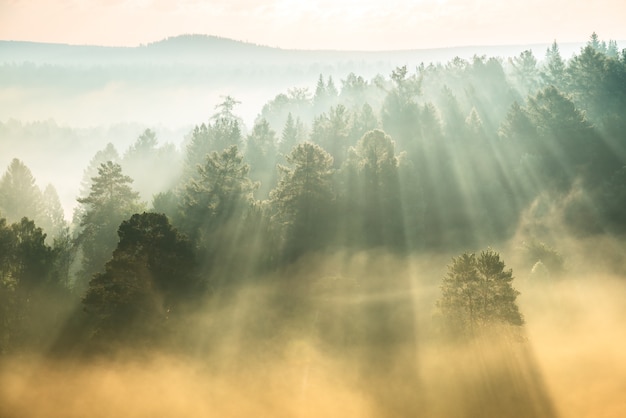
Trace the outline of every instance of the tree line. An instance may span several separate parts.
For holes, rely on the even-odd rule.
[[[626,50],[619,52],[614,41],[603,43],[594,33],[586,46],[570,60],[562,59],[555,41],[540,65],[530,50],[507,61],[482,56],[395,69],[389,77],[378,76],[369,81],[350,73],[338,88],[333,78],[320,75],[314,93],[299,87],[280,94],[266,104],[249,132],[236,113],[237,100],[227,95],[208,121],[192,129],[180,154],[172,144],[159,145],[154,131],[146,130],[122,157],[111,144],[96,154],[86,169],[72,224],[66,223],[53,185],[41,192],[28,168],[15,158],[0,181],[1,246],[2,351],[41,340],[41,325],[61,317],[61,309],[46,311],[49,300],[81,301],[82,309],[72,313],[70,336],[80,334],[93,341],[145,339],[172,332],[193,306],[269,276],[309,254],[382,249],[401,255],[432,251],[458,252],[504,241],[513,235],[522,216],[530,208],[557,205],[564,224],[576,234],[624,234],[626,116]],[[492,320],[520,326],[524,320],[516,305],[511,271],[506,271],[498,253],[488,249],[477,256],[468,252],[452,260],[438,306],[452,330],[464,330]],[[314,290],[294,277],[278,286],[291,298]],[[377,311],[382,318],[403,306],[399,305]],[[404,289],[402,278],[383,285]],[[410,319],[403,325],[398,330],[411,329]],[[541,211],[532,214],[541,222]]]

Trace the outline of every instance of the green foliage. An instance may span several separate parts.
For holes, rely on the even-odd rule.
[[[164,215],[144,212],[133,216],[121,224],[118,231],[119,241],[111,259],[106,264],[104,272],[96,274],[89,283],[89,287],[83,299],[85,309],[97,318],[97,332],[100,337],[108,339],[155,337],[164,328],[169,318],[178,315],[183,303],[189,304],[191,298],[201,289],[197,280],[193,274],[195,263],[191,243],[171,226]]]
[[[246,159],[250,166],[250,177],[261,185],[259,192],[260,197],[266,197],[270,190],[275,184],[275,167],[277,162],[278,152],[278,147],[276,133],[271,128],[265,119],[260,119],[255,124],[252,131],[247,139]],[[295,131],[295,122],[293,128]]]
[[[542,70],[540,71],[540,75],[543,81],[546,85],[552,85],[558,88],[562,88],[564,86],[566,74],[566,66],[561,56],[557,42],[555,40],[552,45],[547,49],[545,63]]]
[[[279,166],[280,176],[278,186],[269,194],[275,220],[281,227],[285,235],[285,253],[287,258],[295,258],[307,251],[319,249],[328,241],[330,235],[334,201],[334,192],[332,179],[333,169],[333,157],[319,146],[311,143],[306,142],[296,146],[286,158],[289,166]]]
[[[547,50],[545,62],[539,64],[530,49],[508,61],[476,55],[468,60],[456,58],[445,64],[421,64],[413,74],[405,65],[369,81],[351,72],[338,91],[332,78],[320,75],[313,95],[305,88],[290,89],[267,103],[243,142],[244,124],[234,112],[239,102],[228,95],[204,124],[194,127],[186,143],[183,177],[177,178],[180,160],[173,144],[159,146],[154,130],[145,130],[120,158],[112,144],[96,154],[86,169],[71,240],[56,191],[50,185],[42,195],[27,167],[15,158],[0,182],[0,213],[8,219],[0,224],[0,309],[12,325],[3,338],[19,328],[30,311],[21,305],[25,289],[69,284],[74,256],[82,254],[82,276],[75,288],[93,278],[84,303],[104,333],[164,330],[178,303],[199,284],[192,277],[204,277],[203,284],[218,292],[258,278],[261,271],[282,268],[311,252],[321,252],[345,246],[347,251],[366,249],[431,251],[500,242],[512,237],[521,222],[544,222],[533,202],[554,201],[554,215],[578,232],[625,234],[626,132],[626,60],[614,41],[603,42],[595,33],[586,47],[568,61],[562,59],[556,40]],[[522,325],[511,276],[496,252],[491,251],[454,257],[442,286],[443,294],[438,306],[451,332],[464,334],[493,323]],[[341,342],[361,312],[332,302],[319,304],[328,339]],[[536,277],[563,271],[561,254],[541,243],[531,243],[524,249]],[[380,325],[357,330],[381,341],[391,319],[383,305],[374,303],[367,317],[376,318]],[[132,215],[143,210],[129,177],[152,203],[157,214]],[[352,283],[346,288],[320,292],[321,298],[357,291]],[[188,241],[170,226],[166,217],[190,237]],[[0,123],[3,135],[15,127],[12,123]],[[345,325],[332,330],[335,315]],[[284,158],[285,164],[275,169],[277,158]],[[35,221],[19,221],[25,215]]]
[[[267,120],[271,126],[276,127],[284,126],[290,113],[291,113],[293,118],[300,120],[308,124],[311,119],[310,112],[312,106],[312,102],[308,89],[304,88],[293,88],[284,93],[278,94],[275,98],[264,105],[261,112],[260,117]]]
[[[513,288],[511,283],[513,279],[512,270],[505,270],[505,265],[497,252],[489,249],[481,252],[479,256],[474,253],[464,253],[452,259],[452,263],[448,267],[448,271],[442,281],[442,295],[437,304],[443,320],[444,325],[453,336],[473,336],[486,327],[499,324],[521,326],[524,322],[516,303],[518,292]]]
[[[116,148],[112,143],[108,143],[104,149],[98,151],[90,161],[86,169],[84,170],[79,192],[79,198],[85,198],[90,194],[93,181],[92,179],[98,175],[98,171],[101,166],[109,161],[116,163],[120,163],[120,157]],[[81,220],[84,215],[85,206],[80,205],[74,209],[72,221],[73,230],[76,231],[81,229],[80,224]]]
[[[391,137],[381,130],[374,130],[365,134],[351,151],[351,155],[348,164],[357,177],[356,189],[348,191],[350,198],[356,205],[356,213],[349,211],[351,216],[358,215],[361,222],[357,234],[361,236],[366,246],[387,246],[393,248],[402,248],[405,242],[404,220],[402,210],[403,205],[399,175],[399,161],[395,154],[395,145]]]
[[[598,204],[601,209],[603,218],[606,223],[612,230],[623,234],[626,230],[626,212],[624,209],[626,206],[626,165],[613,174],[597,191],[597,200]]]
[[[140,212],[144,207],[139,201],[139,194],[131,188],[132,179],[122,173],[121,165],[109,161],[100,165],[97,176],[92,178],[91,191],[87,197],[77,199],[82,206],[80,223],[81,229],[77,239],[82,251],[82,276],[86,278],[101,270],[115,248],[117,242],[116,235],[117,228],[122,221],[134,213]]]
[[[408,143],[417,124],[417,120],[419,111],[416,99],[421,93],[421,79],[419,75],[413,75],[409,76],[406,66],[395,68],[391,75],[393,83],[393,88],[388,91],[381,110],[381,119],[383,129],[388,132],[395,138],[403,144]]]
[[[183,215],[183,223],[184,231],[196,242],[209,239],[209,235],[233,217],[237,217],[251,202],[253,192],[257,186],[248,178],[249,166],[244,163],[243,157],[239,152],[237,146],[233,145],[220,153],[214,152],[206,156],[204,164],[198,167],[197,179],[191,180],[185,187],[182,193],[180,208]]]
[[[352,141],[356,141],[362,137],[367,132],[380,128],[380,123],[374,112],[373,108],[368,103],[364,103],[359,112],[354,115],[351,126],[350,135]]]
[[[50,331],[46,328],[62,306],[56,303],[48,310],[42,309],[42,306],[49,307],[50,301],[56,298],[59,303],[63,301],[66,293],[65,280],[67,273],[59,265],[63,255],[59,247],[52,248],[45,244],[46,234],[30,220],[23,217],[21,221],[8,225],[5,219],[0,218],[0,354],[13,350],[37,347],[41,342],[41,338]]]
[[[310,141],[321,146],[333,157],[335,168],[340,167],[347,155],[351,115],[345,106],[339,105],[330,109],[328,114],[324,113],[314,119],[310,137]]]
[[[240,103],[230,96],[226,96],[225,101],[215,107],[218,111],[211,117],[212,123],[196,126],[193,131],[189,142],[186,147],[185,166],[185,176],[184,183],[194,178],[197,174],[197,169],[198,165],[203,165],[206,156],[212,152],[221,152],[233,146],[241,146],[243,140],[241,129],[243,125],[243,121],[238,117],[233,114],[233,110],[236,105]]]
[[[445,136],[450,140],[460,140],[464,135],[465,118],[460,105],[456,97],[453,92],[448,86],[444,86],[441,93],[442,95],[442,100],[440,108]]]
[[[11,162],[5,173],[0,180],[0,213],[10,222],[14,222],[24,217],[38,220],[43,218],[42,195],[40,190],[35,183],[35,179],[30,170],[23,162],[15,158]]]
[[[154,152],[157,146],[157,140],[156,133],[150,129],[146,129],[138,138],[135,142],[127,151],[124,156],[124,160],[125,159],[135,160],[149,155]]]
[[[594,161],[589,159],[602,145],[593,127],[571,99],[553,86],[549,86],[528,98],[527,106],[523,108],[514,103],[501,129],[502,133],[513,141],[519,152],[533,155],[539,157],[538,171],[531,174],[542,181],[542,188],[546,185],[562,190],[567,190],[575,179],[588,174],[587,165]]]
[[[304,142],[305,132],[304,126],[299,118],[295,119],[290,111],[287,117],[281,136],[281,140],[278,147],[279,152],[283,157],[289,154],[294,147],[299,143]]]
[[[41,228],[36,227],[35,223],[24,217],[19,223],[13,224],[11,228],[13,232],[15,239],[14,255],[16,260],[14,274],[21,286],[32,287],[37,287],[49,281],[51,270],[51,266],[53,259],[52,249],[44,243],[46,237]]]
[[[517,83],[521,91],[525,94],[531,93],[535,91],[538,85],[539,79],[539,71],[537,67],[537,60],[534,56],[532,50],[525,50],[518,56],[509,60],[513,68],[513,76]]]

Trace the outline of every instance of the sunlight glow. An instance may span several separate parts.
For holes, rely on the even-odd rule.
[[[197,33],[221,36],[284,48],[374,50],[424,48],[496,43],[501,44],[531,43],[555,38],[562,42],[584,40],[594,30],[602,30],[604,36],[611,39],[626,39],[626,33],[621,18],[626,10],[626,6],[621,0],[608,0],[592,3],[581,0],[574,2],[530,0],[524,3],[505,3],[493,0],[468,1],[454,0],[394,0],[342,1],[322,0],[310,1],[276,0],[262,3],[246,0],[206,2],[192,0],[181,2],[166,0],[121,0],[114,2],[53,0],[48,2],[0,2],[0,39],[42,41],[78,44],[133,45],[152,42],[177,34]]]

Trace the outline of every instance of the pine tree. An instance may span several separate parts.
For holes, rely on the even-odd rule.
[[[283,157],[289,154],[292,150],[295,145],[303,141],[304,132],[304,127],[302,123],[299,119],[294,119],[294,118],[291,112],[289,112],[286,122],[281,135],[281,140],[279,144],[279,152]]]
[[[189,241],[170,225],[165,215],[145,212],[134,216],[121,223],[118,231],[119,241],[110,261],[106,263],[104,271],[96,274],[89,283],[89,287],[83,300],[86,311],[94,315],[97,320],[97,335],[108,340],[156,336],[163,331],[168,319],[176,315],[182,302],[188,302],[201,288],[192,273],[195,265],[192,247]]]
[[[274,187],[275,179],[275,168],[277,161],[278,148],[277,139],[275,131],[271,129],[269,124],[265,119],[261,119],[256,122],[250,135],[248,135],[246,152],[245,157],[250,166],[250,177],[255,181],[259,182],[258,197],[262,199],[267,197],[270,189]]]
[[[350,150],[350,158],[348,164],[355,167],[358,180],[358,189],[352,191],[352,198],[360,203],[358,213],[349,216],[361,216],[361,235],[366,246],[374,247],[379,246],[388,246],[392,248],[402,248],[405,243],[404,222],[402,210],[403,205],[399,177],[399,160],[395,154],[395,144],[391,137],[381,130],[375,130],[367,133],[360,139],[356,146]]]
[[[540,73],[541,78],[545,84],[555,86],[559,88],[563,87],[565,83],[566,69],[565,63],[562,58],[560,52],[556,39],[548,49],[547,48],[545,63]]]
[[[43,219],[41,223],[41,227],[48,235],[49,242],[58,237],[64,234],[68,226],[67,222],[66,222],[63,208],[62,208],[58,194],[56,190],[52,184],[48,184],[45,189],[42,196],[43,215]]]
[[[498,324],[521,326],[524,322],[515,300],[519,294],[512,286],[513,277],[512,270],[505,270],[505,263],[500,259],[500,255],[494,251],[489,249],[481,252],[478,256],[474,253],[465,253],[453,259],[442,282],[442,295],[437,304],[447,330],[456,336],[474,336],[486,327]]]
[[[219,153],[215,151],[205,157],[204,165],[198,167],[198,176],[186,185],[182,193],[180,207],[182,214],[184,230],[195,242],[210,240],[212,233],[225,224],[232,218],[239,216],[250,204],[252,200],[252,194],[257,185],[248,178],[249,166],[245,161],[235,145]]]
[[[319,146],[311,143],[306,142],[297,145],[287,157],[289,166],[279,166],[280,176],[278,185],[270,194],[270,201],[273,209],[274,219],[281,226],[284,233],[284,255],[289,259],[295,258],[307,252],[321,248],[330,239],[332,214],[332,209],[334,201],[334,194],[332,178],[333,172],[333,157]]]
[[[139,202],[139,194],[131,189],[132,179],[122,173],[121,165],[109,161],[102,164],[98,170],[98,176],[91,178],[93,182],[89,196],[77,199],[82,206],[80,224],[82,230],[77,238],[81,248],[83,257],[82,272],[83,279],[87,279],[102,269],[114,250],[117,240],[116,236],[117,228],[123,220],[142,210],[144,205]]]
[[[0,180],[0,214],[10,222],[15,222],[25,217],[39,222],[43,217],[42,197],[41,192],[35,183],[35,179],[30,170],[23,162],[18,159],[13,159],[9,165],[5,173]]]

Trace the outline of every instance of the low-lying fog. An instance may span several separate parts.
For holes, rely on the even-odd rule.
[[[188,339],[176,352],[163,352],[147,346],[133,352],[112,352],[93,358],[57,359],[28,354],[3,358],[0,379],[0,414],[5,417],[73,417],[230,416],[375,417],[390,416],[468,417],[485,416],[534,417],[618,417],[626,414],[623,398],[626,361],[623,357],[626,284],[624,280],[600,269],[601,256],[591,265],[578,261],[589,257],[600,243],[590,242],[575,246],[584,253],[568,253],[569,271],[560,278],[532,277],[529,271],[516,264],[514,243],[505,253],[505,260],[513,261],[516,288],[520,291],[519,304],[527,323],[521,336],[488,336],[469,342],[451,342],[437,336],[433,323],[434,307],[443,266],[449,261],[443,253],[406,259],[379,253],[309,257],[281,274],[296,274],[303,280],[356,281],[362,287],[375,280],[406,281],[410,292],[401,294],[380,294],[357,290],[350,294],[339,291],[321,301],[318,309],[287,326],[271,319],[272,289],[261,285],[243,288],[227,302],[199,314],[184,332]],[[384,347],[321,339],[316,333],[316,327],[346,326],[345,317],[355,305],[363,309],[374,298],[395,299],[412,315],[414,329],[400,329],[411,337],[386,343]],[[407,326],[406,318],[391,318],[382,332],[398,336],[395,327]],[[262,335],[262,329],[274,326],[283,327],[268,335]],[[376,320],[366,314],[351,318],[356,321]],[[622,244],[603,242],[603,248]],[[368,327],[367,323],[358,323],[351,328]]]

